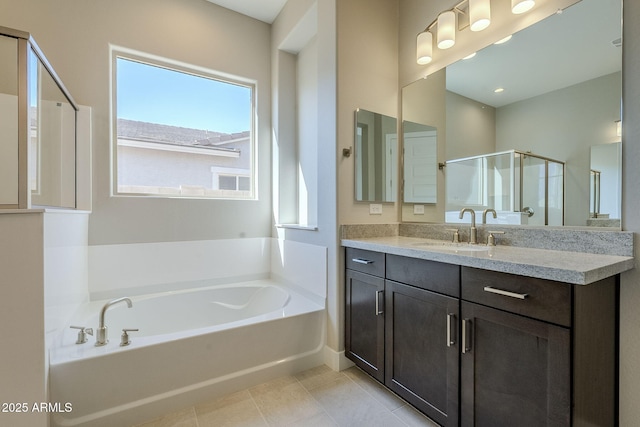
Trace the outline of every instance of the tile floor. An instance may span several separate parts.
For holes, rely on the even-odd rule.
[[[335,372],[324,365],[293,376],[286,376],[209,402],[205,402],[138,425],[135,427],[205,427],[302,426],[306,427],[343,426],[391,427],[414,426],[437,427],[437,425],[357,368],[353,367],[341,372]]]

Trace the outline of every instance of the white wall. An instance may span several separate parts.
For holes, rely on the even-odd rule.
[[[286,88],[287,78],[295,78],[295,57],[286,51],[299,52],[314,36],[308,32],[315,29],[315,41],[317,56],[317,81],[314,85],[317,89],[317,156],[315,160],[317,167],[317,228],[312,229],[274,228],[273,234],[278,238],[327,248],[327,343],[330,353],[338,352],[340,345],[342,310],[338,263],[338,239],[336,190],[337,186],[336,163],[336,93],[337,87],[336,64],[336,0],[297,0],[288,2],[273,24],[271,53],[273,61],[274,161],[274,190],[277,194],[274,201],[274,215],[278,222],[286,223],[287,217],[282,216],[283,210],[291,212],[290,201],[283,198],[283,191],[296,193],[297,183],[291,182],[297,173],[295,167],[291,170],[286,168],[296,164],[297,158],[291,159],[291,146],[296,134],[296,125],[291,122],[296,113],[291,111],[287,100],[295,100],[295,91]],[[295,43],[292,37],[304,43]],[[287,189],[287,179],[291,188]]]
[[[0,0],[0,25],[31,32],[76,101],[93,109],[92,123],[94,158],[93,213],[90,220],[90,244],[106,244],[269,236],[271,232],[270,145],[270,25],[222,8],[203,0],[115,0],[107,2],[100,0],[53,2],[42,0]],[[109,43],[257,81],[257,101],[258,105],[257,138],[258,149],[257,166],[259,177],[259,201],[209,200],[177,200],[173,199],[110,197],[110,167],[111,145],[110,111],[111,105]]]

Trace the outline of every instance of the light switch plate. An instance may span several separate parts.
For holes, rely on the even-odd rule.
[[[369,208],[370,215],[381,215],[382,213],[382,204],[371,204],[370,203]]]
[[[424,215],[425,211],[425,209],[424,205],[414,205],[413,209],[413,213],[416,215]]]

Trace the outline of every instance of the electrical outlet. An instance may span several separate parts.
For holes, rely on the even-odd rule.
[[[425,209],[424,205],[414,205],[413,209],[413,213],[416,215],[424,215],[425,211]]]
[[[370,215],[381,215],[382,213],[382,204],[371,204],[370,203],[369,208]]]

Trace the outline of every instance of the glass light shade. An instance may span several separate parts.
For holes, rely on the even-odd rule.
[[[526,12],[530,10],[535,4],[535,0],[511,0],[512,13],[517,14],[521,14]]]
[[[490,4],[490,0],[469,0],[470,31],[481,31],[485,29],[490,25],[491,21],[490,14],[491,16]]]
[[[429,31],[425,31],[417,36],[417,63],[421,65],[427,64],[432,61],[432,49],[433,39],[432,35]]]
[[[447,11],[442,13],[438,16],[437,23],[437,44],[438,48],[443,49],[447,49],[451,47],[455,44],[456,16],[454,11]]]

